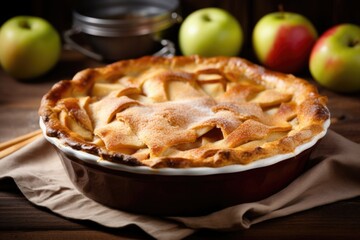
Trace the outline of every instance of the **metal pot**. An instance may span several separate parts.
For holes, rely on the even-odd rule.
[[[65,31],[64,38],[67,44],[72,48],[91,58],[102,61],[114,61],[123,59],[136,58],[145,55],[152,55],[171,56],[175,55],[175,48],[173,43],[169,40],[163,38],[164,33],[174,24],[181,22],[181,18],[177,11],[179,3],[178,0],[101,0],[91,0],[89,1],[81,1],[77,7],[73,10],[73,24],[72,29]]]

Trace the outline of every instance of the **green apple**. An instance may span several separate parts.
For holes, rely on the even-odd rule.
[[[47,21],[45,19],[33,16],[16,16],[9,19],[1,26],[0,35],[0,62],[3,69],[12,76],[21,79],[30,79],[38,77],[46,73],[56,65],[60,56],[61,48],[61,40],[59,35],[55,28]]]
[[[310,56],[309,65],[310,71],[314,79],[321,85],[335,91],[344,93],[360,91],[360,26],[348,23],[337,25],[329,29],[321,35],[313,48]]]
[[[261,64],[273,70],[289,73],[296,73],[302,71],[307,65],[310,53],[313,46],[317,39],[318,35],[316,30],[312,23],[304,16],[297,13],[280,11],[267,14],[260,19],[255,25],[252,36],[252,41],[255,54]]]
[[[235,17],[225,10],[218,8],[203,8],[196,11],[187,16],[181,25],[179,31],[179,46],[183,55],[198,55],[207,57],[212,56],[236,56],[241,50],[243,42],[243,32],[240,24]]]

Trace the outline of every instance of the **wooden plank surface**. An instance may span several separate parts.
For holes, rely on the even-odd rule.
[[[131,227],[123,229],[109,229],[90,222],[70,220],[59,216],[46,209],[35,206],[26,200],[11,179],[0,180],[0,239],[108,239],[148,239],[147,235],[135,227]],[[209,231],[201,231],[186,239],[310,239],[353,239],[360,236],[360,198],[355,198],[324,206],[281,218],[275,219],[255,225],[248,230],[228,233],[224,233]],[[64,51],[61,60],[54,70],[35,82],[28,83],[17,81],[0,70],[0,143],[7,140],[32,131],[38,129],[38,120],[37,111],[42,95],[56,82],[62,79],[69,79],[78,71],[86,67],[101,66],[102,64],[93,61],[71,51]],[[338,94],[319,87],[320,92],[329,97],[329,106],[332,116],[332,122],[331,129],[360,144],[360,96],[356,94],[350,95]],[[314,83],[306,73],[303,77]]]

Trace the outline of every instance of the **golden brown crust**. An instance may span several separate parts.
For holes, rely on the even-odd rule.
[[[130,165],[144,165],[156,168],[167,167],[179,168],[208,166],[217,167],[233,164],[244,164],[274,155],[292,152],[298,146],[309,141],[316,135],[323,131],[324,122],[330,117],[326,106],[327,98],[318,94],[316,88],[306,81],[293,76],[267,70],[244,59],[235,57],[230,58],[224,57],[201,58],[197,56],[164,58],[166,57],[148,57],[120,61],[100,68],[86,69],[76,74],[72,80],[60,81],[43,97],[39,111],[49,136],[56,137],[71,147],[98,155],[102,158]]]

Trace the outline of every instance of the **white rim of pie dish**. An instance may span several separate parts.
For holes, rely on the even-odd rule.
[[[319,140],[325,136],[330,125],[330,118],[325,121],[323,125],[323,131],[312,138],[312,140],[297,147],[293,152],[274,156],[257,160],[244,165],[240,164],[235,164],[216,168],[210,167],[179,168],[153,168],[146,166],[129,166],[124,164],[112,162],[102,159],[99,156],[82,151],[74,149],[64,144],[56,137],[50,137],[46,135],[46,127],[41,117],[39,124],[45,138],[49,142],[57,147],[60,151],[69,156],[72,156],[85,162],[88,163],[110,169],[139,174],[169,175],[184,176],[195,176],[210,175],[232,173],[240,172],[263,167],[266,167],[294,157],[306,150],[314,146]]]

